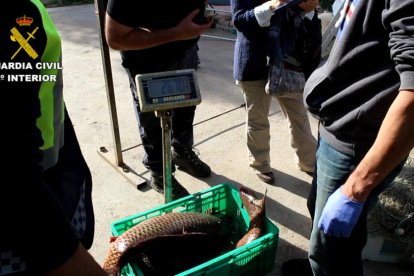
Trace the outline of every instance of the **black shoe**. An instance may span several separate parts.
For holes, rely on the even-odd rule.
[[[211,175],[211,170],[209,166],[199,159],[196,153],[194,152],[192,147],[188,147],[181,149],[177,149],[173,148],[172,153],[172,159],[175,165],[179,166],[184,169],[190,174],[199,177],[207,177]]]
[[[312,172],[304,172],[311,177],[314,177],[314,173]]]
[[[150,185],[154,190],[164,195],[164,193],[163,174],[161,173],[151,172],[151,176]],[[177,181],[173,175],[172,176],[172,199],[174,200],[190,195],[186,189]]]
[[[273,184],[275,181],[274,175],[273,172],[270,172],[266,173],[259,173],[257,174],[258,178],[264,182],[269,184]]]
[[[313,274],[309,260],[310,259],[292,259],[287,261],[282,264],[282,275],[285,276],[313,276]]]

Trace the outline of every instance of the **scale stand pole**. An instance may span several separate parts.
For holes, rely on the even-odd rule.
[[[113,77],[112,73],[110,57],[109,48],[105,38],[105,29],[104,25],[105,20],[106,8],[108,0],[95,0],[95,6],[98,22],[101,51],[103,67],[105,79],[106,89],[110,115],[112,132],[114,144],[115,154],[115,162],[118,167],[123,167],[124,165],[122,152],[120,135],[119,130],[119,126],[117,114],[116,104],[113,81]]]
[[[172,125],[173,109],[169,110],[155,111],[156,116],[161,118],[161,123],[163,139],[163,181],[164,189],[165,203],[168,203],[172,201],[172,171],[171,148],[171,133]],[[168,213],[172,211],[168,211]]]

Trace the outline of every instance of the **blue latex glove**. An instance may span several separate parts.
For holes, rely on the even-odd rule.
[[[326,234],[330,236],[341,237],[349,237],[361,213],[363,206],[365,202],[357,202],[350,199],[343,194],[340,187],[329,197],[327,202],[322,212],[322,214],[318,223],[318,227]]]

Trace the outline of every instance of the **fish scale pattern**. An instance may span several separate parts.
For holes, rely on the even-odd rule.
[[[111,276],[119,275],[120,269],[120,261],[122,256],[130,249],[137,246],[141,243],[145,242],[160,236],[177,235],[181,235],[185,233],[189,233],[200,232],[213,235],[220,235],[224,229],[223,226],[224,223],[222,219],[213,215],[202,213],[172,213],[150,218],[134,226],[118,237],[116,241],[111,245],[104,263],[104,270]]]

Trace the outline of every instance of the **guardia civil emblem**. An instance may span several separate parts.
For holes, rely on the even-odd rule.
[[[38,56],[38,55],[34,49],[30,46],[29,41],[31,39],[35,39],[34,35],[38,29],[38,27],[36,27],[33,31],[29,32],[27,32],[27,38],[24,37],[15,26],[11,30],[12,35],[10,35],[10,39],[15,42],[20,46],[11,58],[11,61],[18,54],[20,53],[22,49],[31,57],[35,60]],[[33,18],[27,17],[25,15],[22,17],[20,17],[16,19],[17,24],[21,27],[30,27],[33,22]]]

